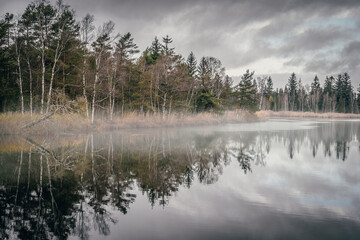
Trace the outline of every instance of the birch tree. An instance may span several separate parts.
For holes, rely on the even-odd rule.
[[[87,82],[86,78],[87,70],[87,60],[90,49],[89,43],[93,40],[94,35],[93,34],[94,28],[95,30],[94,21],[94,16],[89,14],[88,14],[82,19],[81,24],[81,29],[80,27],[81,35],[81,40],[83,44],[84,51],[83,60],[83,64],[81,72],[82,74],[82,82],[83,96],[85,100],[86,115],[89,119],[89,109],[87,95],[86,89],[87,87]]]
[[[23,85],[22,71],[21,58],[21,53],[23,46],[23,39],[20,35],[20,26],[19,19],[15,25],[14,36],[15,56],[16,54],[17,71],[18,78],[17,80],[19,87],[20,98],[21,108],[21,113],[24,114],[24,104]]]
[[[110,56],[110,51],[112,48],[111,43],[119,36],[112,36],[114,29],[115,24],[111,21],[108,22],[104,23],[102,27],[98,30],[98,36],[95,42],[93,42],[92,46],[94,50],[95,66],[95,77],[93,85],[92,103],[91,122],[94,123],[95,117],[95,106],[96,102],[97,86],[100,80],[101,76],[101,72],[103,69]]]
[[[50,5],[48,1],[44,0],[37,0],[28,6],[29,11],[34,11],[34,33],[36,38],[35,47],[39,51],[41,60],[41,102],[40,113],[42,114],[44,109],[45,89],[45,78],[46,70],[45,59],[47,51],[48,43],[50,39],[50,33],[54,18],[55,14],[54,8]]]
[[[78,32],[78,26],[75,22],[74,15],[74,11],[69,9],[71,8],[67,5],[64,5],[62,0],[58,0],[57,5],[55,17],[55,21],[52,27],[53,41],[55,47],[53,60],[51,72],[50,82],[47,101],[46,113],[48,113],[50,108],[51,99],[54,80],[57,65],[61,56],[62,55],[68,41],[73,38],[77,36]]]

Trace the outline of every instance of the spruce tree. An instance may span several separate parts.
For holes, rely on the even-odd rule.
[[[192,77],[196,76],[197,70],[197,62],[194,54],[192,53],[194,52],[190,52],[189,57],[188,55],[187,61],[186,63],[188,68],[189,74]]]
[[[170,38],[167,34],[166,37],[163,37],[163,46],[162,44],[163,53],[166,55],[173,55],[174,53],[174,48],[170,48],[169,45],[173,42],[172,38]]]
[[[157,37],[155,37],[154,41],[153,41],[151,46],[150,49],[151,56],[153,61],[156,62],[156,61],[161,55],[162,46],[161,45]]]
[[[270,106],[269,105],[271,111],[272,109],[273,111],[274,104],[273,87],[273,82],[271,76],[268,77],[267,78],[265,88],[264,94]]]
[[[15,55],[12,49],[11,37],[13,30],[13,14],[6,13],[4,19],[0,20],[0,87],[0,106],[2,111],[15,110],[15,106],[18,102],[18,88],[15,80],[16,74]]]
[[[328,77],[327,75],[325,80],[324,87],[324,94],[326,94],[326,93],[330,95],[332,95],[334,91],[334,89],[332,88],[334,88],[333,84],[335,83],[333,83],[334,79],[333,76]]]
[[[319,103],[321,90],[320,85],[319,79],[316,75],[311,85],[311,95],[312,105],[315,112],[318,112],[319,108]]]
[[[354,112],[353,111],[353,88],[351,82],[351,80],[349,74],[345,72],[342,76],[343,82],[343,97],[342,95],[344,102],[344,111],[348,113]]]
[[[252,112],[254,112],[258,110],[258,105],[256,99],[256,88],[254,84],[254,72],[250,72],[249,70],[246,70],[246,73],[244,73],[239,84],[236,87],[234,93],[235,100],[238,106],[243,109]]]
[[[271,77],[270,75],[267,79],[266,84],[266,88],[265,93],[267,97],[270,97],[273,91],[273,82]]]
[[[293,111],[295,110],[295,105],[297,90],[297,81],[295,73],[292,73],[289,78],[288,80],[288,84],[289,98],[290,110]]]
[[[341,74],[339,74],[336,79],[335,85],[336,99],[336,111],[339,112],[345,112],[345,104],[344,99],[343,97],[345,92],[344,89],[344,84],[343,79]]]
[[[208,84],[210,77],[210,73],[209,66],[208,62],[205,57],[202,57],[200,61],[199,65],[197,69],[198,74],[201,81],[202,89],[206,92],[208,92],[210,87],[209,88]]]
[[[358,91],[357,96],[357,113],[360,113],[360,83],[359,86],[357,90]]]
[[[121,63],[123,61],[121,60],[126,60],[133,61],[133,55],[139,53],[138,46],[132,41],[134,40],[131,34],[129,32],[122,36],[121,36],[119,40],[116,44],[116,50],[115,54],[119,59]]]

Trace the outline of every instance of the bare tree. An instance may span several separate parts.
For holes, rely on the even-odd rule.
[[[75,23],[74,16],[74,11],[70,10],[68,5],[63,4],[62,0],[57,0],[57,6],[54,25],[54,39],[56,43],[55,53],[54,55],[50,81],[47,103],[46,113],[48,113],[50,107],[52,91],[53,85],[56,69],[57,64],[64,50],[67,43],[70,39],[76,35],[77,27]]]
[[[45,93],[45,75],[46,71],[45,60],[45,55],[47,50],[47,46],[50,35],[50,29],[53,23],[53,17],[55,16],[55,12],[53,8],[47,1],[43,0],[37,0],[29,7],[34,9],[34,13],[35,23],[34,27],[35,33],[35,37],[37,37],[38,41],[35,46],[40,53],[41,61],[41,104],[40,113],[43,113]]]
[[[89,112],[88,101],[86,91],[87,83],[86,79],[87,67],[86,69],[87,61],[87,54],[89,50],[89,42],[92,41],[93,37],[94,37],[93,32],[95,28],[93,23],[94,21],[94,16],[89,14],[87,14],[83,19],[81,22],[81,29],[80,27],[81,32],[81,36],[82,42],[84,46],[84,52],[83,66],[81,71],[82,75],[83,96],[85,100],[86,114],[88,118],[89,116]]]
[[[15,32],[14,39],[15,51],[17,64],[18,70],[18,80],[20,96],[21,108],[21,113],[24,114],[24,105],[23,86],[22,72],[21,61],[21,51],[23,43],[23,42],[20,35],[19,25],[19,21],[17,21],[17,23],[15,25],[15,29],[14,34]]]
[[[114,40],[118,38],[119,35],[113,36],[112,35],[115,25],[112,21],[110,21],[103,24],[103,25],[99,30],[97,39],[92,45],[94,49],[95,65],[95,77],[93,85],[92,104],[91,122],[94,123],[95,117],[95,111],[96,95],[97,91],[96,89],[98,84],[100,80],[101,71],[109,59],[110,55],[109,52],[112,48],[111,44]]]

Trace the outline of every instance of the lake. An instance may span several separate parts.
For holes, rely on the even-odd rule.
[[[83,135],[16,137],[2,137],[0,144],[0,239],[206,239],[360,239],[360,121],[330,120],[301,120],[273,119],[266,122],[217,126],[153,129],[141,129]]]

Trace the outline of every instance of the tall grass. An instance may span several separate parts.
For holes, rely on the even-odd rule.
[[[62,133],[74,131],[77,132],[83,132],[89,129],[90,125],[88,120],[80,115],[66,114],[56,114],[50,118],[30,128],[23,128],[26,124],[35,120],[39,119],[43,116],[39,114],[33,114],[31,117],[30,113],[25,113],[23,114],[15,112],[9,112],[0,114],[0,134],[3,135],[25,134],[40,135],[52,133]]]
[[[238,110],[234,111],[229,111],[222,114],[212,113],[200,113],[196,114],[182,113],[163,114],[159,113],[151,113],[141,114],[137,112],[130,112],[123,115],[125,116],[114,116],[113,121],[105,120],[99,120],[107,116],[99,116],[93,125],[84,116],[76,114],[56,114],[50,118],[32,127],[24,129],[23,127],[28,123],[41,118],[42,116],[38,114],[34,114],[31,116],[27,113],[22,115],[21,113],[6,113],[0,114],[0,134],[19,134],[23,135],[30,134],[34,135],[51,134],[78,133],[83,133],[95,130],[110,130],[134,128],[176,127],[181,126],[215,125],[225,123],[235,123],[255,121],[259,121],[259,119],[256,115],[243,111]]]
[[[99,122],[98,125],[99,129],[103,129],[107,130],[111,129],[138,128],[145,127],[145,128],[168,127],[191,126],[211,125],[215,125],[225,123],[237,123],[242,122],[257,121],[259,120],[257,116],[244,111],[229,111],[222,114],[212,113],[200,113],[196,114],[182,113],[163,114],[159,113],[153,113],[141,114],[136,112],[132,112],[128,113],[121,117],[119,116],[114,118],[112,122],[107,121]]]

